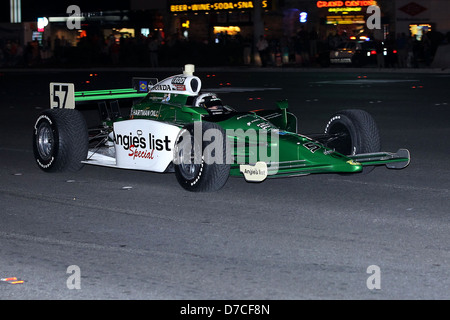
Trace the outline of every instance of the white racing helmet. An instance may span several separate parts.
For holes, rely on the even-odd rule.
[[[202,107],[206,109],[212,114],[219,114],[223,112],[224,110],[223,104],[220,98],[218,98],[216,94],[212,93],[201,93],[203,94],[199,94],[195,101],[195,106],[198,107]]]

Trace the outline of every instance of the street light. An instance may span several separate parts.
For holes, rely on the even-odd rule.
[[[10,22],[13,23],[21,23],[21,0],[10,0]]]

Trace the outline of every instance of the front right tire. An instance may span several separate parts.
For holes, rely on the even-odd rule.
[[[333,140],[325,145],[328,147],[344,155],[349,156],[366,153],[375,153],[381,151],[381,142],[379,131],[375,121],[369,113],[363,110],[354,109],[340,111],[333,115],[326,125],[325,134],[338,136],[339,138]],[[372,166],[363,167],[363,173],[368,173],[370,172],[375,168]]]

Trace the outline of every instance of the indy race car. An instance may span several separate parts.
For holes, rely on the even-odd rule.
[[[151,78],[133,78],[133,88],[75,92],[74,83],[50,83],[50,108],[40,114],[35,123],[33,133],[33,150],[37,165],[46,172],[77,171],[86,164],[163,173],[172,172],[181,186],[188,191],[201,192],[216,191],[222,188],[230,176],[244,177],[248,182],[261,182],[268,178],[298,176],[315,173],[334,173],[349,174],[368,173],[376,166],[383,165],[391,169],[404,169],[410,162],[409,150],[401,149],[394,153],[380,151],[380,136],[374,119],[366,111],[353,109],[340,111],[330,117],[322,132],[307,136],[297,133],[297,119],[288,109],[288,101],[278,101],[276,109],[240,112],[227,105],[214,93],[201,91],[202,82],[194,73],[194,65],[186,65],[182,74],[171,76],[161,81]],[[83,113],[75,107],[86,102],[97,103],[100,116],[99,125],[88,129]],[[132,99],[133,103],[129,116],[122,116],[118,102],[122,99]]]

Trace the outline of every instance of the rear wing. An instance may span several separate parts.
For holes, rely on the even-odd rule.
[[[124,99],[133,99],[142,98],[146,96],[151,86],[155,85],[159,80],[155,78],[132,78],[132,88],[120,89],[92,90],[94,91],[75,91],[75,87],[73,83],[58,83],[54,82],[50,83],[50,109],[75,109],[76,103],[82,102],[111,100]]]

